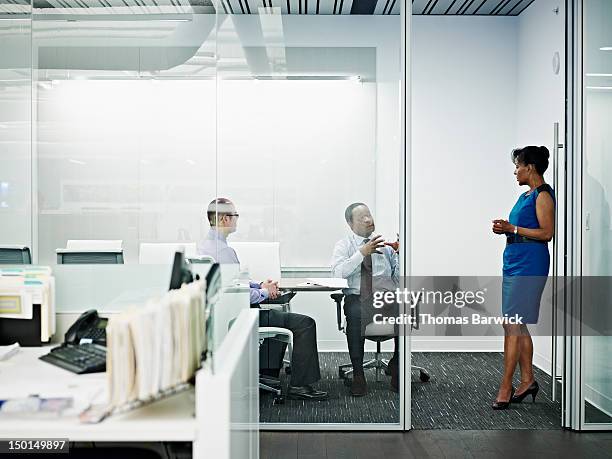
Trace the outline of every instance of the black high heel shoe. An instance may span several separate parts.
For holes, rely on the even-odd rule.
[[[532,394],[532,402],[535,403],[535,399],[537,394],[539,390],[539,386],[537,381],[533,380],[535,381],[529,386],[529,388],[519,395],[515,395],[511,398],[511,402],[514,403],[521,403],[524,398],[528,395]]]
[[[515,390],[514,387],[512,387],[510,399],[507,401],[497,401],[496,399],[492,405],[492,409],[495,410],[504,410],[508,408],[514,397]]]

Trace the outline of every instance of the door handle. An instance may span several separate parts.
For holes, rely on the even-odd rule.
[[[556,378],[557,366],[557,323],[558,319],[557,315],[558,301],[558,297],[557,293],[558,287],[558,276],[559,272],[557,235],[559,219],[557,210],[555,210],[554,221],[554,236],[552,241],[553,255],[552,278],[552,328],[551,332],[552,342],[551,374],[552,378],[551,397],[554,402],[557,398]],[[559,193],[558,187],[559,183],[559,150],[565,147],[559,141],[559,122],[553,124],[553,153],[552,157],[553,163],[553,187],[557,196],[557,202]]]

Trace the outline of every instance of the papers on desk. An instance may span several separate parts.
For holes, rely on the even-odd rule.
[[[2,361],[7,360],[18,352],[20,348],[19,343],[13,343],[12,345],[4,346],[0,346],[0,361]]]
[[[307,281],[297,285],[302,287],[311,285],[339,289],[347,289],[348,285],[347,280],[342,278],[307,278]]]
[[[0,319],[14,319],[33,320],[33,305],[40,305],[41,309],[40,319],[41,323],[40,342],[48,342],[56,330],[55,315],[55,280],[49,267],[37,266],[28,266],[26,267],[0,269]]]
[[[199,367],[202,354],[207,348],[205,328],[206,323],[204,303],[205,280],[199,280],[168,292],[161,298],[151,300],[145,305],[122,313],[110,319],[106,329],[107,335],[107,380],[108,378],[110,409],[120,408],[131,402],[148,400],[165,391],[188,381]]]
[[[37,395],[28,396],[28,397],[3,400],[0,400],[0,416],[9,416],[13,418],[21,416],[35,416],[39,418],[42,416],[56,417],[60,416],[69,409],[73,407],[73,397],[42,398]]]

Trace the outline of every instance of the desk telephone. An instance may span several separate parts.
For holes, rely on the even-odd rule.
[[[65,335],[64,343],[75,345],[89,343],[94,343],[106,346],[106,327],[108,319],[99,317],[97,311],[92,309],[83,313],[69,329]]]
[[[92,309],[83,313],[65,334],[64,344],[53,349],[47,354],[39,358],[44,361],[78,374],[100,372],[105,372],[106,356],[106,327],[108,319],[99,317],[97,311]]]

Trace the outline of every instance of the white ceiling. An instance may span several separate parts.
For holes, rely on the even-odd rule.
[[[51,14],[146,14],[214,14],[217,6],[222,13],[238,15],[247,14],[260,14],[260,9],[268,12],[271,7],[275,13],[298,15],[400,15],[400,5],[403,0],[33,0],[34,11],[38,13]],[[506,15],[517,16],[535,0],[412,0],[413,15],[487,15],[502,16]],[[0,15],[25,14],[30,13],[31,5],[29,0],[0,0]]]

